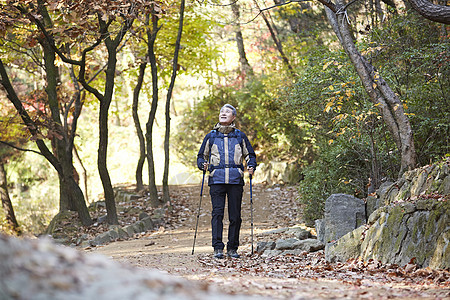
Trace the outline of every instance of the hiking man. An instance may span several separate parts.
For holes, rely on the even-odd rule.
[[[235,127],[234,121],[236,117],[236,110],[231,104],[226,104],[220,109],[219,118],[219,123],[216,124],[211,132],[206,135],[201,146],[197,156],[197,164],[200,170],[210,170],[208,182],[212,204],[212,217],[211,221],[212,231],[212,246],[214,249],[214,257],[219,259],[224,258],[223,250],[225,245],[222,241],[225,199],[227,196],[228,202],[228,213],[229,221],[227,249],[227,256],[233,258],[239,258],[237,251],[239,244],[239,234],[242,221],[241,216],[241,207],[243,192],[244,178],[244,167],[243,162],[245,159],[248,172],[252,175],[256,167],[256,155],[246,135]]]

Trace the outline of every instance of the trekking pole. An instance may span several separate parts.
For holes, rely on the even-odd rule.
[[[251,254],[252,256],[254,252],[253,243],[253,210],[252,193],[252,174],[249,174],[250,182],[250,196],[251,214]]]
[[[194,253],[195,244],[197,233],[198,225],[200,213],[201,208],[201,204],[203,191],[204,182],[206,170],[203,170],[203,175],[201,188],[200,195],[200,200],[199,204],[197,217],[196,224],[195,232],[194,237],[192,252],[192,256]]]

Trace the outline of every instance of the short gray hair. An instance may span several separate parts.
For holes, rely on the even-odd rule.
[[[236,109],[230,104],[226,104],[219,110],[222,110],[224,108],[228,108],[232,110],[232,113],[235,117],[237,114]]]

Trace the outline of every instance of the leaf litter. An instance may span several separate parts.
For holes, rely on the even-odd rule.
[[[130,249],[129,255],[122,255],[116,259],[144,268],[156,268],[162,271],[187,278],[231,294],[261,295],[274,299],[348,299],[353,298],[376,299],[400,298],[407,299],[450,299],[450,275],[448,270],[419,269],[413,260],[408,265],[383,264],[375,260],[363,261],[355,259],[344,262],[331,263],[326,261],[323,251],[293,255],[266,257],[256,254],[251,255],[249,234],[241,234],[240,259],[227,258],[222,260],[214,259],[212,253],[202,252],[193,256],[187,253],[170,253],[171,248],[180,242],[177,237],[171,235],[178,231],[193,230],[198,212],[199,186],[178,186],[171,188],[172,209],[166,212],[164,225],[155,231],[138,234],[132,238],[136,240],[145,240],[142,250]],[[282,230],[278,231],[274,230],[298,225],[301,219],[301,207],[297,200],[298,196],[296,187],[287,186],[269,187],[262,185],[254,185],[253,204],[255,219],[255,230],[254,243],[269,239],[274,240],[288,237]],[[208,195],[204,198],[200,213],[200,221],[208,228],[210,208]],[[248,191],[243,200],[243,231],[248,227],[250,211]],[[168,253],[154,256],[145,253],[145,249],[155,249],[156,246]],[[130,219],[126,212],[119,217],[119,223]],[[202,238],[208,243],[210,233],[202,233]],[[157,239],[165,235],[171,236],[164,241]],[[144,202],[140,207],[146,207]],[[308,228],[314,234],[314,229]],[[273,232],[268,236],[267,231]],[[224,227],[226,232],[227,223]]]

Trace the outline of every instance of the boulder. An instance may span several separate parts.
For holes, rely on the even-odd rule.
[[[325,258],[330,261],[344,261],[350,258],[360,258],[366,261],[372,259],[387,263],[405,265],[412,260],[420,267],[429,267],[435,269],[450,269],[450,261],[450,206],[448,202],[450,190],[450,157],[433,165],[429,165],[413,170],[405,172],[402,177],[395,183],[389,182],[383,183],[374,195],[367,197],[367,210],[370,214],[368,219],[367,226],[359,228],[325,247]]]
[[[123,265],[98,254],[86,253],[67,247],[59,246],[52,243],[50,239],[21,239],[0,234],[0,299],[28,299],[45,300],[70,299],[74,300],[91,299],[146,299],[153,300],[164,299],[168,300],[187,299],[203,300],[210,299],[224,300],[255,299],[255,297],[235,295],[226,295],[214,289],[209,290],[207,286],[198,284],[154,270],[144,269]]]
[[[303,228],[299,227],[291,227],[293,228],[289,228],[286,232],[287,234],[291,234],[295,236],[298,240],[303,240],[311,238],[312,236],[311,232]]]
[[[281,250],[294,249],[294,245],[298,240],[294,238],[289,238],[291,239],[280,239],[276,241],[276,244],[275,249],[277,250]]]
[[[333,194],[325,201],[324,224],[325,229],[324,238],[324,243],[336,240],[353,230],[366,223],[365,203],[363,200],[347,194]]]
[[[318,219],[316,220],[315,221],[315,228],[317,235],[317,239],[324,243],[325,239],[325,232],[324,219]]]
[[[322,242],[317,239],[303,239],[305,240],[300,240],[294,243],[293,248],[293,249],[298,250],[309,252],[315,252],[321,250],[325,248],[325,246]]]
[[[450,248],[449,243],[450,225],[450,204],[446,201],[437,201],[433,199],[429,200],[421,200],[415,204],[411,203],[406,203],[393,206],[388,209],[387,212],[378,214],[378,218],[374,217],[373,224],[368,228],[361,246],[361,251],[360,256],[365,260],[373,259],[381,261],[383,263],[395,263],[401,265],[405,265],[414,258],[417,265],[421,267],[429,267],[440,269],[446,269],[450,268]]]
[[[336,241],[331,243],[327,243],[325,247],[325,259],[330,262],[335,262],[339,261],[344,262],[351,258],[355,258],[359,257],[361,250],[362,239],[362,235],[365,229],[365,226],[361,226],[358,228],[348,233]]]
[[[366,261],[372,259],[384,263],[397,264],[402,266],[408,264],[412,259],[420,267],[429,267],[435,269],[450,269],[450,225],[450,205],[448,201],[440,201],[433,199],[421,200],[415,203],[403,203],[386,207],[381,207],[371,214],[367,224],[345,235],[333,243],[327,243],[325,250],[325,259],[331,262],[345,261],[351,258],[360,258]]]
[[[267,250],[271,250],[275,249],[276,245],[276,243],[272,241],[261,241],[263,242],[258,242],[257,245],[256,249],[256,253],[262,254],[263,252]]]

